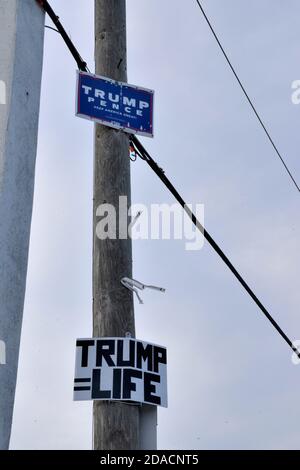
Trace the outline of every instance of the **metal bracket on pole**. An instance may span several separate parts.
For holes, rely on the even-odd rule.
[[[157,450],[157,424],[158,426],[157,417],[157,406],[142,404],[140,408],[140,414],[139,412],[140,421],[139,426],[140,432],[140,450]]]
[[[165,289],[163,288],[151,285],[147,285],[140,282],[134,279],[131,279],[127,277],[123,277],[121,280],[121,284],[128,289],[135,293],[138,299],[140,304],[143,304],[143,300],[141,298],[139,294],[138,289],[143,290],[146,288],[157,290],[161,292],[165,292]]]

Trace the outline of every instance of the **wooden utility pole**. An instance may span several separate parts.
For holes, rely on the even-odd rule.
[[[131,238],[119,239],[118,231],[119,225],[119,196],[127,196],[128,207],[131,202],[130,179],[129,140],[125,133],[96,124],[95,129],[94,195],[93,218],[93,331],[94,337],[123,337],[128,333],[135,337],[133,297],[131,292],[120,284],[121,277],[132,277],[132,251]],[[95,50],[96,74],[108,77],[122,82],[127,82],[126,33],[126,0],[95,0]],[[139,449],[139,407],[134,404],[127,404],[119,402],[109,402],[95,401],[93,410],[94,426],[94,448],[102,450],[125,449]],[[96,216],[97,208],[104,203],[109,203],[115,207],[117,216],[117,240],[109,239],[101,240],[96,237],[96,226],[100,219]]]

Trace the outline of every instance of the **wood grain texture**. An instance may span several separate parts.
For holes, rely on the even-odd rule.
[[[114,204],[119,221],[119,196],[127,196],[128,207],[131,203],[129,144],[128,136],[123,132],[96,124],[95,129],[94,191],[93,254],[93,331],[94,337],[123,336],[129,332],[134,337],[135,333],[133,299],[132,293],[120,284],[120,279],[125,276],[132,277],[132,245],[130,239],[113,239],[99,240],[96,235],[96,226],[99,221],[96,212],[99,205],[105,203]],[[96,73],[116,80],[127,81],[126,42],[126,5],[125,0],[95,0],[95,51]],[[94,448],[102,450],[123,449],[137,449],[139,445],[139,407],[135,405],[128,405],[123,403],[94,401]],[[117,233],[119,225],[117,221]]]

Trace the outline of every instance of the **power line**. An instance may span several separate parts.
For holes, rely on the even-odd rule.
[[[300,353],[293,343],[280,327],[249,286],[233,265],[229,259],[192,212],[165,174],[164,170],[156,163],[135,135],[129,137],[130,144],[142,160],[146,161],[149,166],[160,179],[182,207],[194,224],[203,235],[208,242],[238,280],[265,316],[298,357],[300,358]],[[62,37],[63,37],[68,47],[76,62],[80,56],[80,69],[83,71],[87,71],[87,64],[82,60],[80,55],[57,17],[47,1],[45,0],[38,0],[52,20],[52,15],[56,20],[56,25],[59,32],[63,31]],[[68,41],[65,40],[65,36],[67,36]]]
[[[58,31],[61,35],[68,48],[75,60],[79,69],[87,71],[87,64],[83,60],[78,51],[75,47],[73,43],[61,23],[59,17],[55,13],[47,0],[36,0],[50,17],[56,27]]]
[[[211,31],[228,64],[237,81],[245,96],[253,111],[264,131],[266,135],[277,155],[281,161],[285,169],[293,183],[300,193],[300,188],[297,183],[295,179],[284,160],[279,150],[264,123],[253,103],[247,92],[238,75],[231,62],[220,41],[212,25],[201,4],[199,0],[196,0],[197,3]]]
[[[219,246],[199,221],[187,205],[165,174],[165,173],[152,158],[135,136],[131,137],[131,142],[140,157],[147,162],[150,167],[161,180],[167,188],[172,194],[190,218],[195,226],[197,227],[204,237],[223,261],[238,280],[266,317],[277,331],[297,355],[300,359],[300,353],[274,319],[242,277]]]
[[[56,32],[60,34],[58,30],[50,26],[46,25],[45,24],[45,28],[49,29]]]

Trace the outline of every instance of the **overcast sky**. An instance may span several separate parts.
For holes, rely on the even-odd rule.
[[[291,339],[300,339],[299,238],[299,195],[259,125],[218,48],[194,0],[127,0],[128,42],[128,82],[155,90],[155,137],[140,139],[189,203],[205,203],[205,225]],[[292,365],[289,348],[264,317],[227,268],[207,244],[199,251],[185,251],[184,241],[155,241],[134,241],[134,276],[141,281],[166,287],[166,294],[143,291],[144,305],[135,304],[137,338],[167,346],[168,352],[169,408],[159,409],[158,448],[183,449],[296,449],[300,447],[299,366]],[[90,449],[92,444],[92,403],[72,401],[75,348],[75,338],[92,336],[91,298],[93,124],[74,116],[76,66],[59,35],[46,29],[43,79],[35,192],[27,286],[11,449]],[[298,0],[203,0],[203,4],[228,54],[278,146],[299,183],[300,106],[291,103],[291,82],[300,78],[299,56],[300,46],[300,4]],[[52,5],[83,56],[93,71],[93,0],[51,0]],[[172,202],[172,198],[143,161],[132,163],[133,202],[146,204]]]

